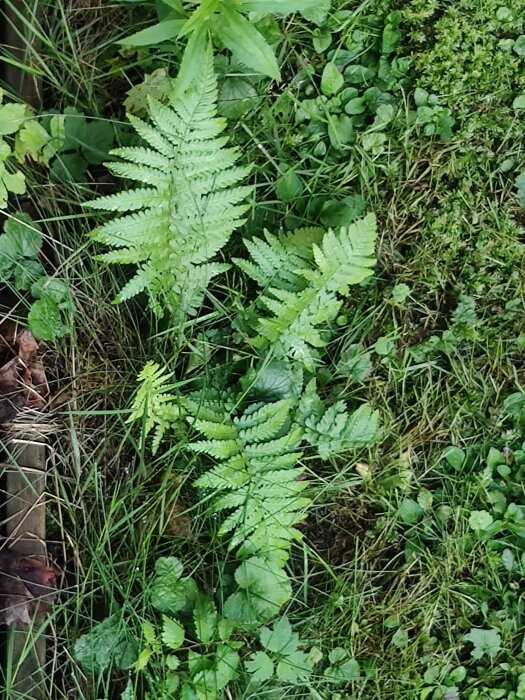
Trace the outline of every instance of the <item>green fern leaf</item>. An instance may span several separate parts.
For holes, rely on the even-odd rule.
[[[305,420],[305,437],[312,446],[316,447],[321,458],[326,459],[348,450],[365,446],[373,443],[378,438],[379,415],[378,411],[373,411],[368,404],[363,404],[355,412],[348,414],[345,403],[340,400],[327,409],[321,417],[311,416]]]
[[[152,452],[156,452],[163,436],[173,423],[185,416],[181,399],[170,393],[169,381],[174,373],[168,373],[156,363],[152,361],[148,361],[137,377],[139,384],[132,406],[131,413],[127,420],[127,423],[142,422],[144,439],[155,428]]]
[[[93,237],[102,244],[121,251],[120,255],[111,250],[100,258],[109,263],[138,265],[139,271],[117,297],[120,302],[144,290],[149,294],[151,308],[159,315],[169,313],[174,327],[181,333],[187,317],[197,315],[210,281],[228,267],[223,264],[212,262],[212,258],[225,246],[234,230],[243,223],[248,205],[244,202],[251,191],[251,187],[235,186],[248,174],[250,168],[236,166],[238,149],[226,147],[227,138],[220,136],[225,126],[224,120],[217,117],[217,85],[211,52],[202,57],[202,65],[189,89],[181,95],[171,94],[169,107],[153,99],[148,100],[151,124],[131,116],[130,122],[147,146],[118,148],[112,153],[120,159],[107,165],[110,171],[121,177],[140,182],[140,187],[96,200],[87,206],[123,214],[102,225],[93,232]]]
[[[296,246],[282,244],[276,237],[266,236],[266,243],[261,241],[246,243],[254,259],[247,264],[236,262],[244,271],[267,288],[259,300],[270,314],[260,317],[254,345],[262,350],[270,350],[275,356],[292,358],[303,363],[307,369],[313,370],[318,358],[318,350],[325,346],[329,337],[330,324],[334,321],[342,305],[342,297],[348,294],[349,286],[360,283],[372,274],[376,229],[375,216],[369,215],[346,229],[342,228],[337,234],[330,230],[324,236],[319,244],[313,242],[311,246],[311,258]]]
[[[245,409],[241,415],[232,417],[229,413],[217,414],[211,419],[187,419],[206,436],[215,435],[219,437],[193,442],[189,447],[195,452],[207,455],[222,462],[197,479],[196,486],[214,491],[214,511],[219,512],[230,511],[219,530],[221,535],[231,534],[229,545],[232,550],[240,545],[247,546],[250,553],[265,556],[271,554],[284,563],[291,540],[301,537],[296,525],[304,518],[304,511],[311,500],[302,494],[308,483],[299,479],[302,469],[296,465],[302,454],[296,451],[303,435],[303,429],[292,423],[290,417],[292,402],[287,399],[267,404],[255,404]],[[281,557],[276,557],[275,550],[281,550]]]

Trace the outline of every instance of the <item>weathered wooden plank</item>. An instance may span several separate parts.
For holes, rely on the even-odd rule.
[[[5,437],[4,442],[8,457],[3,469],[4,475],[4,518],[1,524],[7,545],[14,553],[46,561],[46,533],[45,510],[46,478],[46,447],[45,436],[39,434],[37,425],[33,431],[27,422],[23,427],[15,425]],[[45,625],[36,614],[28,628],[14,627],[9,629],[4,684],[8,685],[6,698],[11,696],[39,700],[46,698],[46,648]]]

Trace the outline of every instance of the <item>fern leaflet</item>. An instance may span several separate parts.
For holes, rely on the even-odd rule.
[[[247,206],[244,202],[252,187],[236,186],[248,173],[251,167],[237,167],[238,149],[225,147],[228,139],[219,135],[225,127],[225,121],[217,116],[217,85],[211,52],[207,51],[202,65],[189,89],[181,95],[169,94],[170,105],[166,106],[153,99],[148,103],[151,124],[130,116],[131,124],[147,145],[143,147],[126,147],[112,151],[121,161],[108,164],[108,168],[117,176],[138,181],[141,187],[99,198],[87,206],[122,214],[93,231],[93,238],[114,250],[99,256],[108,263],[133,264],[137,266],[136,274],[120,292],[118,302],[144,291],[148,293],[152,310],[161,317],[166,311],[179,330],[187,317],[197,314],[210,280],[228,267],[212,260],[228,241],[232,233],[243,221]]]

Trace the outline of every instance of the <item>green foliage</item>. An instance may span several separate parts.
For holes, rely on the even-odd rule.
[[[25,194],[26,188],[25,175],[13,164],[13,158],[22,163],[26,157],[35,161],[47,164],[61,144],[60,138],[56,131],[56,120],[52,124],[52,130],[48,132],[34,117],[29,107],[21,103],[3,102],[4,93],[0,88],[0,210],[6,207],[9,192],[18,195]],[[14,144],[8,142],[14,138]]]
[[[233,548],[244,542],[252,552],[268,557],[280,558],[279,550],[287,549],[289,541],[300,536],[295,527],[304,517],[304,508],[311,502],[301,494],[308,482],[297,480],[303,469],[294,466],[301,455],[297,450],[301,437],[301,429],[292,424],[290,416],[291,401],[283,401],[251,406],[240,415],[232,417],[220,412],[206,411],[206,420],[190,419],[196,429],[208,439],[189,444],[192,450],[222,460],[220,464],[199,478],[196,485],[212,491],[216,496],[214,508],[217,512],[234,509],[220,527],[219,534],[231,533],[230,547]]]
[[[166,311],[180,334],[187,317],[197,314],[210,280],[229,266],[211,260],[227,242],[233,232],[242,222],[247,206],[241,203],[250,192],[250,187],[234,187],[249,171],[250,167],[235,167],[238,150],[224,147],[228,138],[219,137],[225,126],[224,120],[216,117],[217,83],[214,74],[211,54],[207,52],[201,59],[199,73],[189,90],[179,97],[171,93],[169,108],[150,98],[149,109],[154,126],[135,117],[129,119],[137,132],[147,143],[148,147],[126,147],[112,152],[123,160],[108,165],[116,175],[141,182],[141,187],[100,198],[88,204],[92,208],[128,213],[102,225],[94,231],[93,238],[114,250],[99,257],[106,262],[138,265],[138,271],[119,293],[118,301],[123,301],[143,291],[148,293],[152,310],[161,317]]]
[[[356,145],[376,156],[386,150],[387,133],[398,115],[402,102],[402,91],[408,87],[407,71],[408,63],[406,59],[396,57],[395,52],[403,37],[400,29],[401,13],[396,11],[381,18],[374,14],[360,16],[359,23],[353,24],[344,12],[329,17],[313,36],[314,48],[326,61],[319,79],[321,95],[315,96],[316,89],[313,68],[307,70],[309,80],[304,81],[305,87],[295,110],[295,121],[301,157],[315,160],[326,155],[332,160],[338,159]],[[341,220],[332,225],[346,225],[352,222]]]
[[[170,393],[170,388],[167,381],[172,377],[173,373],[167,373],[156,363],[149,361],[145,365],[137,377],[139,388],[134,399],[130,415],[127,420],[129,424],[140,420],[143,426],[143,437],[147,437],[151,430],[155,430],[151,451],[156,452],[166,430],[182,415],[174,394]]]
[[[274,52],[262,33],[251,23],[246,15],[253,12],[261,16],[266,14],[285,15],[295,12],[305,13],[318,7],[319,3],[312,0],[241,0],[237,2],[230,0],[202,0],[194,10],[189,8],[196,3],[167,3],[171,11],[163,14],[158,23],[133,34],[120,42],[125,47],[136,47],[152,45],[180,38],[189,37],[182,57],[175,90],[183,92],[198,75],[198,67],[194,59],[204,50],[209,38],[213,38],[231,51],[235,59],[251,69],[275,79],[280,79],[280,72]]]
[[[469,633],[465,635],[465,639],[473,644],[473,648],[470,653],[474,659],[482,659],[485,655],[492,659],[496,658],[501,649],[501,638],[499,633],[494,629],[487,630],[472,628]]]
[[[38,339],[51,341],[69,334],[71,330],[70,318],[74,308],[68,286],[61,279],[46,276],[45,271],[40,261],[40,252],[42,244],[42,235],[40,227],[26,214],[19,213],[5,221],[4,233],[0,235],[0,282],[13,285],[17,291],[30,293],[36,300],[29,309],[28,318],[29,328]]]
[[[108,121],[101,119],[87,119],[85,115],[74,107],[65,107],[63,114],[50,116],[43,119],[43,124],[50,130],[59,128],[60,136],[60,142],[51,161],[51,177],[58,182],[84,182],[86,178],[86,172],[89,166],[102,164],[107,158],[108,153],[115,143],[115,131],[113,125]]]
[[[135,662],[137,657],[136,642],[132,639],[128,639],[126,632],[116,615],[107,618],[96,626],[90,633],[81,636],[74,645],[74,656],[87,672],[97,674],[107,669],[113,664],[118,668],[125,670],[130,668]]]
[[[256,330],[258,334],[253,341],[257,348],[265,350],[269,348],[275,357],[287,357],[303,363],[307,369],[313,370],[319,358],[318,349],[325,347],[329,337],[326,327],[335,320],[342,306],[341,296],[346,296],[350,285],[359,284],[372,274],[371,268],[374,264],[373,256],[376,236],[375,218],[370,215],[337,233],[330,231],[324,235],[319,245],[313,244],[313,260],[308,266],[290,271],[293,276],[301,278],[301,282],[290,289],[290,281],[286,279],[284,287],[275,285],[280,281],[277,277],[258,301],[272,316],[260,316]],[[259,256],[248,265],[240,264],[245,271],[257,280],[268,279],[269,273],[268,260],[261,265],[259,251],[265,246],[260,242],[250,247]],[[269,238],[267,233],[268,251],[278,251],[278,242]],[[296,254],[296,245],[292,242],[292,253]],[[277,257],[271,263],[277,269]]]

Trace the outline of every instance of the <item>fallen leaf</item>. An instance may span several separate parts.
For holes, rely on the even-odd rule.
[[[29,331],[23,330],[14,335],[12,329],[8,328],[6,332],[0,335],[0,350],[5,357],[5,363],[0,366],[0,423],[7,423],[13,420],[21,408],[25,407],[40,408],[44,406],[49,393],[49,388],[42,363],[38,358],[39,344]]]
[[[56,584],[58,573],[55,569],[46,565],[38,560],[19,555],[4,548],[0,553],[0,623],[7,624],[27,625],[36,614],[41,615],[47,613],[54,601],[56,593]]]

